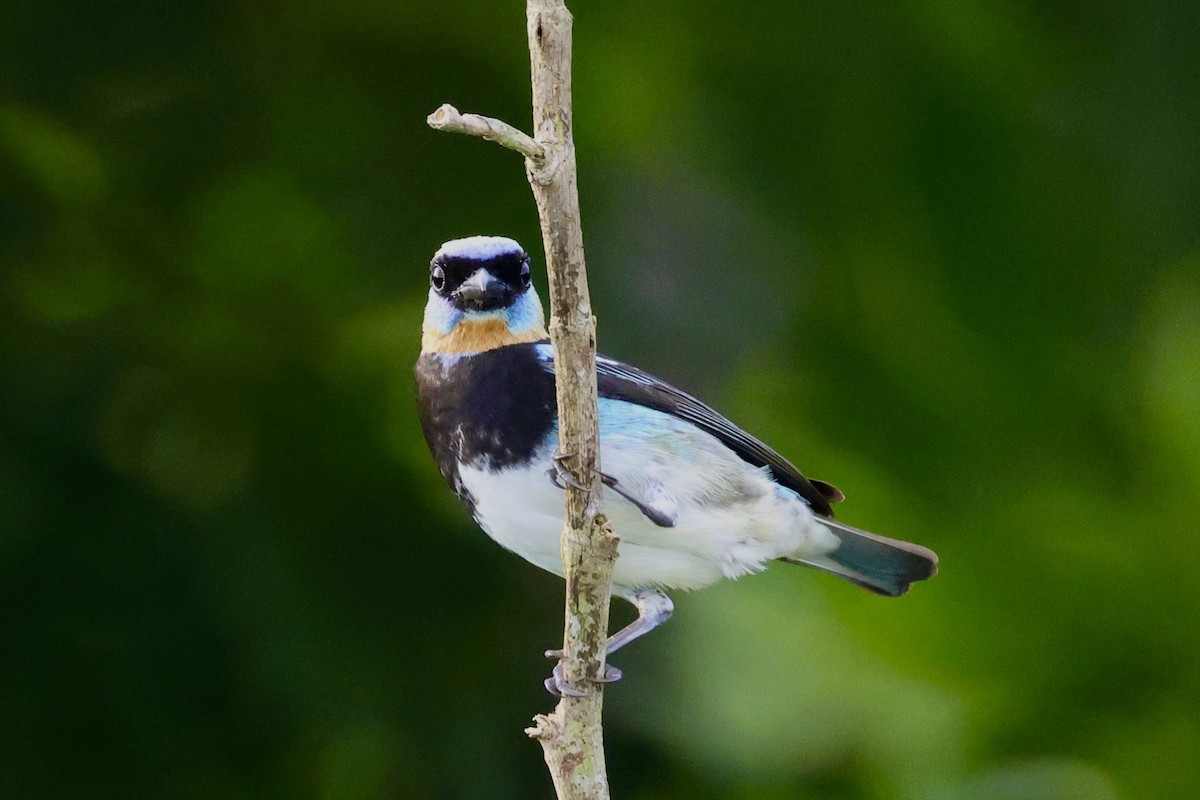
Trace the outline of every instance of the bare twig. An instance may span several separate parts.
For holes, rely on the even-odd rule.
[[[591,680],[604,672],[612,571],[617,552],[617,538],[600,513],[598,410],[595,362],[596,336],[586,276],[572,132],[571,67],[571,17],[562,0],[527,0],[527,22],[533,95],[534,140],[506,123],[472,114],[462,115],[447,104],[428,117],[431,127],[477,135],[525,154],[528,176],[538,208],[549,277],[551,316],[549,329],[556,356],[559,447],[578,484],[566,486],[566,514],[562,542],[566,595],[563,669],[569,684],[593,692],[583,697],[563,697],[552,714],[538,715],[526,733],[540,741],[560,800],[607,800],[609,796],[601,726],[602,685]]]
[[[468,134],[489,140],[521,153],[527,157],[536,161],[543,161],[545,154],[544,148],[525,133],[503,121],[470,113],[462,114],[451,104],[444,104],[426,118],[431,129]]]

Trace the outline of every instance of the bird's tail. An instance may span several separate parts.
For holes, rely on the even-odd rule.
[[[876,593],[895,597],[906,593],[913,582],[929,578],[937,573],[938,557],[933,551],[922,546],[869,533],[828,518],[822,518],[818,521],[830,530],[841,542],[836,549],[824,555],[801,559],[783,558],[786,562],[802,564],[836,575]]]

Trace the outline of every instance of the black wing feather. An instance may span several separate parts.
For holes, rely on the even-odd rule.
[[[784,457],[756,438],[747,433],[705,403],[665,382],[637,368],[600,355],[597,359],[598,392],[600,397],[625,401],[666,413],[687,421],[716,437],[745,461],[757,467],[769,467],[776,482],[798,493],[816,513],[829,517],[834,516],[830,504],[842,498],[841,492],[826,483],[821,485],[827,489],[823,492],[802,475],[799,470]],[[552,361],[542,361],[552,371]]]

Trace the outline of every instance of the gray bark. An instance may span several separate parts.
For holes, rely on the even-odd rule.
[[[565,464],[583,489],[568,486],[562,545],[566,592],[563,668],[570,685],[591,693],[581,698],[563,697],[550,715],[538,715],[527,733],[541,743],[559,800],[609,800],[603,744],[602,685],[590,680],[604,672],[612,572],[617,552],[617,537],[600,513],[599,446],[596,371],[596,325],[587,284],[572,132],[571,61],[571,15],[561,0],[527,0],[527,24],[531,62],[534,132],[532,139],[506,123],[443,106],[428,118],[432,127],[466,133],[495,141],[526,156],[527,173],[538,209],[549,277],[550,335],[555,349],[560,450]]]

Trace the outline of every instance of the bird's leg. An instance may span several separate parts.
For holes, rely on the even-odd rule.
[[[674,611],[673,603],[665,593],[657,590],[640,590],[626,598],[635,605],[638,613],[637,619],[610,637],[607,646],[606,653],[610,654],[632,641],[648,633],[668,620]]]
[[[665,593],[657,590],[642,590],[625,597],[637,608],[638,618],[609,638],[605,654],[610,654],[632,641],[644,635],[668,620],[674,611],[673,603]],[[586,694],[567,683],[563,674],[561,660],[564,656],[563,650],[546,650],[545,656],[559,660],[545,684],[547,690],[553,695],[578,697]],[[598,683],[610,683],[620,679],[624,673],[613,665],[606,665],[605,675],[592,681]]]
[[[635,506],[646,518],[659,527],[674,527],[678,513],[676,502],[660,484],[654,483],[658,490],[656,494],[656,503],[647,503],[621,486],[615,477],[602,472],[600,476],[602,483]],[[552,466],[546,471],[546,475],[557,488],[564,489],[568,485],[580,490],[587,491],[575,478],[563,462],[569,455],[558,453],[551,458]]]
[[[644,502],[619,484],[615,477],[601,473],[602,483],[635,506],[646,518],[659,527],[674,527],[678,514],[677,503],[657,481],[653,483],[653,487],[659,491],[650,493],[655,494],[662,506]]]

